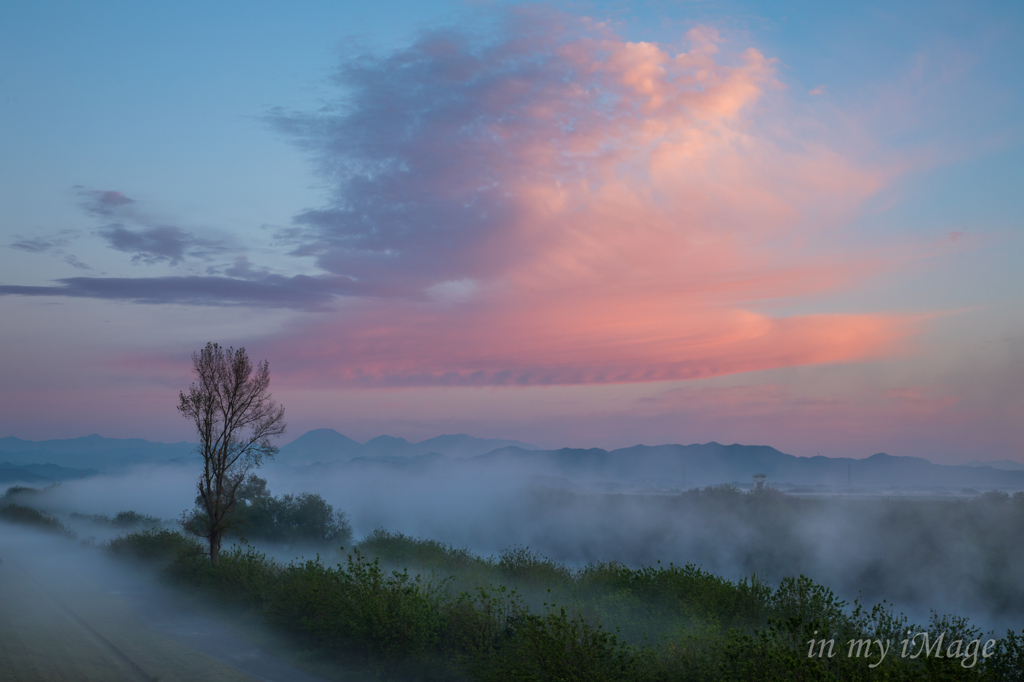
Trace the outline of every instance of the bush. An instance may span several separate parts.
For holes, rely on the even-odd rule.
[[[575,572],[526,548],[514,547],[489,560],[436,542],[377,529],[342,564],[330,569],[318,559],[281,566],[248,546],[223,552],[219,566],[212,566],[195,543],[175,533],[150,531],[124,536],[110,544],[112,551],[138,556],[172,556],[165,575],[213,599],[239,605],[322,654],[361,664],[374,675],[403,679],[540,680],[870,680],[1021,679],[1024,639],[1011,632],[998,642],[995,657],[965,669],[957,659],[911,660],[891,654],[874,670],[866,659],[845,657],[843,647],[849,639],[900,640],[908,630],[921,631],[884,604],[866,610],[857,602],[850,608],[825,587],[804,576],[784,579],[775,589],[755,578],[733,582],[690,565],[631,568],[615,563],[591,564]],[[967,640],[982,635],[963,618],[934,616],[927,630]],[[531,609],[519,594],[502,584],[514,581],[526,584],[534,593],[547,586],[547,603]],[[808,639],[835,638],[835,658],[808,657]],[[381,562],[401,560],[444,567],[427,573],[385,569]],[[476,586],[457,594],[452,587],[459,581]],[[379,555],[371,561],[364,552],[372,550]]]
[[[16,486],[8,487],[4,495],[0,500],[10,500],[19,495],[30,495],[38,492],[38,489],[25,486]]]
[[[115,515],[115,517],[110,521],[110,525],[116,528],[127,528],[140,526],[157,527],[161,525],[161,520],[155,516],[144,515],[134,511],[122,511]]]
[[[535,585],[543,585],[547,587],[567,584],[572,578],[572,573],[564,566],[526,547],[515,546],[503,551],[499,556],[497,565],[504,577],[517,584],[521,583]]]
[[[431,567],[439,569],[457,570],[485,562],[470,554],[468,550],[456,548],[431,539],[415,538],[396,532],[392,532],[379,527],[358,542],[358,548],[362,554],[379,558],[387,564],[391,564],[414,568]]]
[[[127,557],[134,560],[167,564],[173,561],[186,562],[193,558],[205,556],[203,547],[193,539],[180,533],[168,530],[151,529],[119,536],[107,543],[106,548],[112,555]]]
[[[410,659],[428,660],[435,655],[445,630],[444,607],[448,599],[443,586],[421,575],[412,576],[406,571],[385,571],[377,559],[371,562],[357,550],[335,569],[326,568],[317,560],[289,566],[281,573],[279,586],[267,610],[272,623],[284,628],[292,628],[310,636],[321,646],[354,657],[364,663],[379,666],[389,663],[391,667],[408,663]]]
[[[60,534],[69,537],[75,537],[75,534],[56,518],[49,514],[29,507],[13,504],[6,504],[0,508],[0,520],[34,527],[43,530]]]

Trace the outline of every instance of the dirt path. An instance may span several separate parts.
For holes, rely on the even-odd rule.
[[[144,578],[105,560],[95,548],[82,548],[62,539],[43,536],[0,523],[0,681],[92,681],[103,682],[174,681],[191,682],[214,681],[317,682],[315,678],[296,669],[227,631],[216,619],[179,608],[172,596]]]

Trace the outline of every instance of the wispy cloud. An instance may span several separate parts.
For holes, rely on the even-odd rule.
[[[187,255],[202,258],[209,257],[211,251],[219,253],[226,250],[222,244],[212,241],[198,239],[191,233],[173,226],[160,226],[139,230],[130,230],[119,224],[112,224],[97,231],[107,242],[110,247],[119,251],[132,254],[132,261],[150,264],[165,262],[175,265],[183,261]]]
[[[17,241],[10,244],[10,248],[36,254],[48,254],[54,257],[62,257],[63,262],[79,270],[93,270],[90,266],[80,260],[76,255],[67,253],[67,248],[73,240],[79,236],[78,231],[66,230],[54,236],[24,238],[16,237]]]
[[[267,275],[256,278],[242,279],[225,277],[187,276],[116,278],[82,277],[60,279],[53,286],[30,286],[0,285],[0,295],[43,296],[58,296],[132,301],[137,303],[158,304],[172,303],[191,305],[233,305],[321,310],[336,296],[359,294],[360,287],[347,278]]]
[[[92,270],[93,268],[84,263],[80,260],[74,255],[70,254],[64,256],[64,262],[80,270]]]
[[[61,237],[50,237],[48,238],[40,237],[20,239],[10,244],[11,248],[17,249],[34,253],[41,253],[59,250],[68,243],[68,239]]]
[[[97,216],[110,217],[125,207],[136,203],[135,201],[117,191],[107,190],[94,190],[79,187],[79,196],[83,197],[83,208],[89,213]]]
[[[113,249],[132,255],[132,262],[148,264],[167,263],[172,266],[181,264],[188,258],[208,261],[231,251],[225,239],[214,239],[199,237],[192,231],[173,225],[166,224],[140,208],[137,201],[118,191],[78,188],[78,195],[83,199],[82,208],[90,215],[112,221],[97,229],[96,233]]]

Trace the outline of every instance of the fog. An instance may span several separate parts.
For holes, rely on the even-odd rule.
[[[260,679],[284,682],[316,682],[314,678],[268,653],[264,646],[272,637],[249,622],[242,624],[194,600],[183,601],[180,594],[162,586],[152,573],[109,558],[100,548],[68,538],[0,521],[0,630],[6,672],[18,679],[135,680],[142,678],[169,680],[217,679],[227,681]]]
[[[632,566],[689,562],[734,580],[755,574],[773,583],[785,576],[805,574],[849,601],[861,594],[869,604],[885,599],[918,623],[927,622],[930,609],[966,616],[987,630],[1024,627],[1024,578],[1018,568],[1024,563],[1024,508],[1019,499],[954,499],[827,495],[811,498],[770,491],[763,494],[621,486],[593,481],[575,481],[539,474],[535,468],[485,465],[455,466],[440,460],[430,467],[391,466],[386,463],[307,467],[269,466],[260,471],[273,494],[313,492],[349,515],[357,539],[377,528],[430,538],[488,556],[518,544],[574,566],[593,561],[617,561]],[[77,523],[78,536],[102,541],[117,532],[67,517],[72,512],[110,515],[129,509],[171,521],[192,505],[196,471],[177,465],[138,469],[124,474],[65,482],[32,496],[31,503]],[[303,554],[300,548],[258,546],[282,561]]]

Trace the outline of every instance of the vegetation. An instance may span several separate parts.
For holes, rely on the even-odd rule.
[[[114,528],[127,529],[142,527],[149,528],[156,528],[163,524],[158,517],[143,514],[128,510],[117,513],[113,518],[99,514],[85,514],[74,512],[70,513],[71,518],[88,521],[100,525],[110,526]]]
[[[29,495],[38,492],[38,489],[25,486],[16,486],[18,485],[8,487],[4,495],[0,500],[5,501],[10,501],[18,496]]]
[[[117,556],[145,562],[155,562],[166,565],[173,561],[185,561],[203,555],[203,548],[195,539],[174,531],[163,529],[149,529],[117,537],[105,545],[109,552]]]
[[[236,492],[237,501],[231,515],[224,523],[224,534],[238,537],[245,541],[254,540],[285,544],[292,546],[343,545],[351,542],[352,532],[346,513],[336,510],[319,495],[310,493],[290,494],[274,497],[267,488],[267,481],[251,474]],[[197,505],[183,523],[188,528],[194,528],[206,524],[206,512],[201,500],[197,500]]]
[[[0,520],[33,527],[37,529],[60,534],[69,537],[75,537],[73,533],[56,518],[50,514],[26,506],[10,503],[0,504]]]
[[[487,559],[434,541],[377,530],[351,550],[344,562],[331,568],[318,559],[281,565],[247,545],[225,550],[217,567],[205,560],[197,544],[176,533],[150,531],[124,536],[110,545],[112,551],[144,558],[162,557],[166,578],[260,617],[271,626],[298,639],[302,647],[384,678],[416,679],[507,680],[1014,680],[1024,676],[1024,638],[1010,632],[990,647],[990,657],[959,658],[907,657],[896,655],[908,630],[943,634],[946,643],[987,639],[962,618],[934,616],[926,627],[912,625],[887,606],[848,605],[807,577],[786,578],[774,586],[754,578],[733,582],[690,565],[649,566],[635,569],[614,563],[593,563],[573,570],[521,546]],[[848,642],[868,639],[894,642],[882,661],[877,652],[848,656]],[[834,640],[836,656],[807,656],[810,641],[816,653],[819,641]]]
[[[348,544],[352,537],[351,527],[344,512],[337,512],[318,495],[307,493],[296,495],[286,494],[280,497],[267,496],[253,501],[240,503],[236,509],[233,530],[244,538],[296,545],[312,545],[328,543],[334,545]]]

